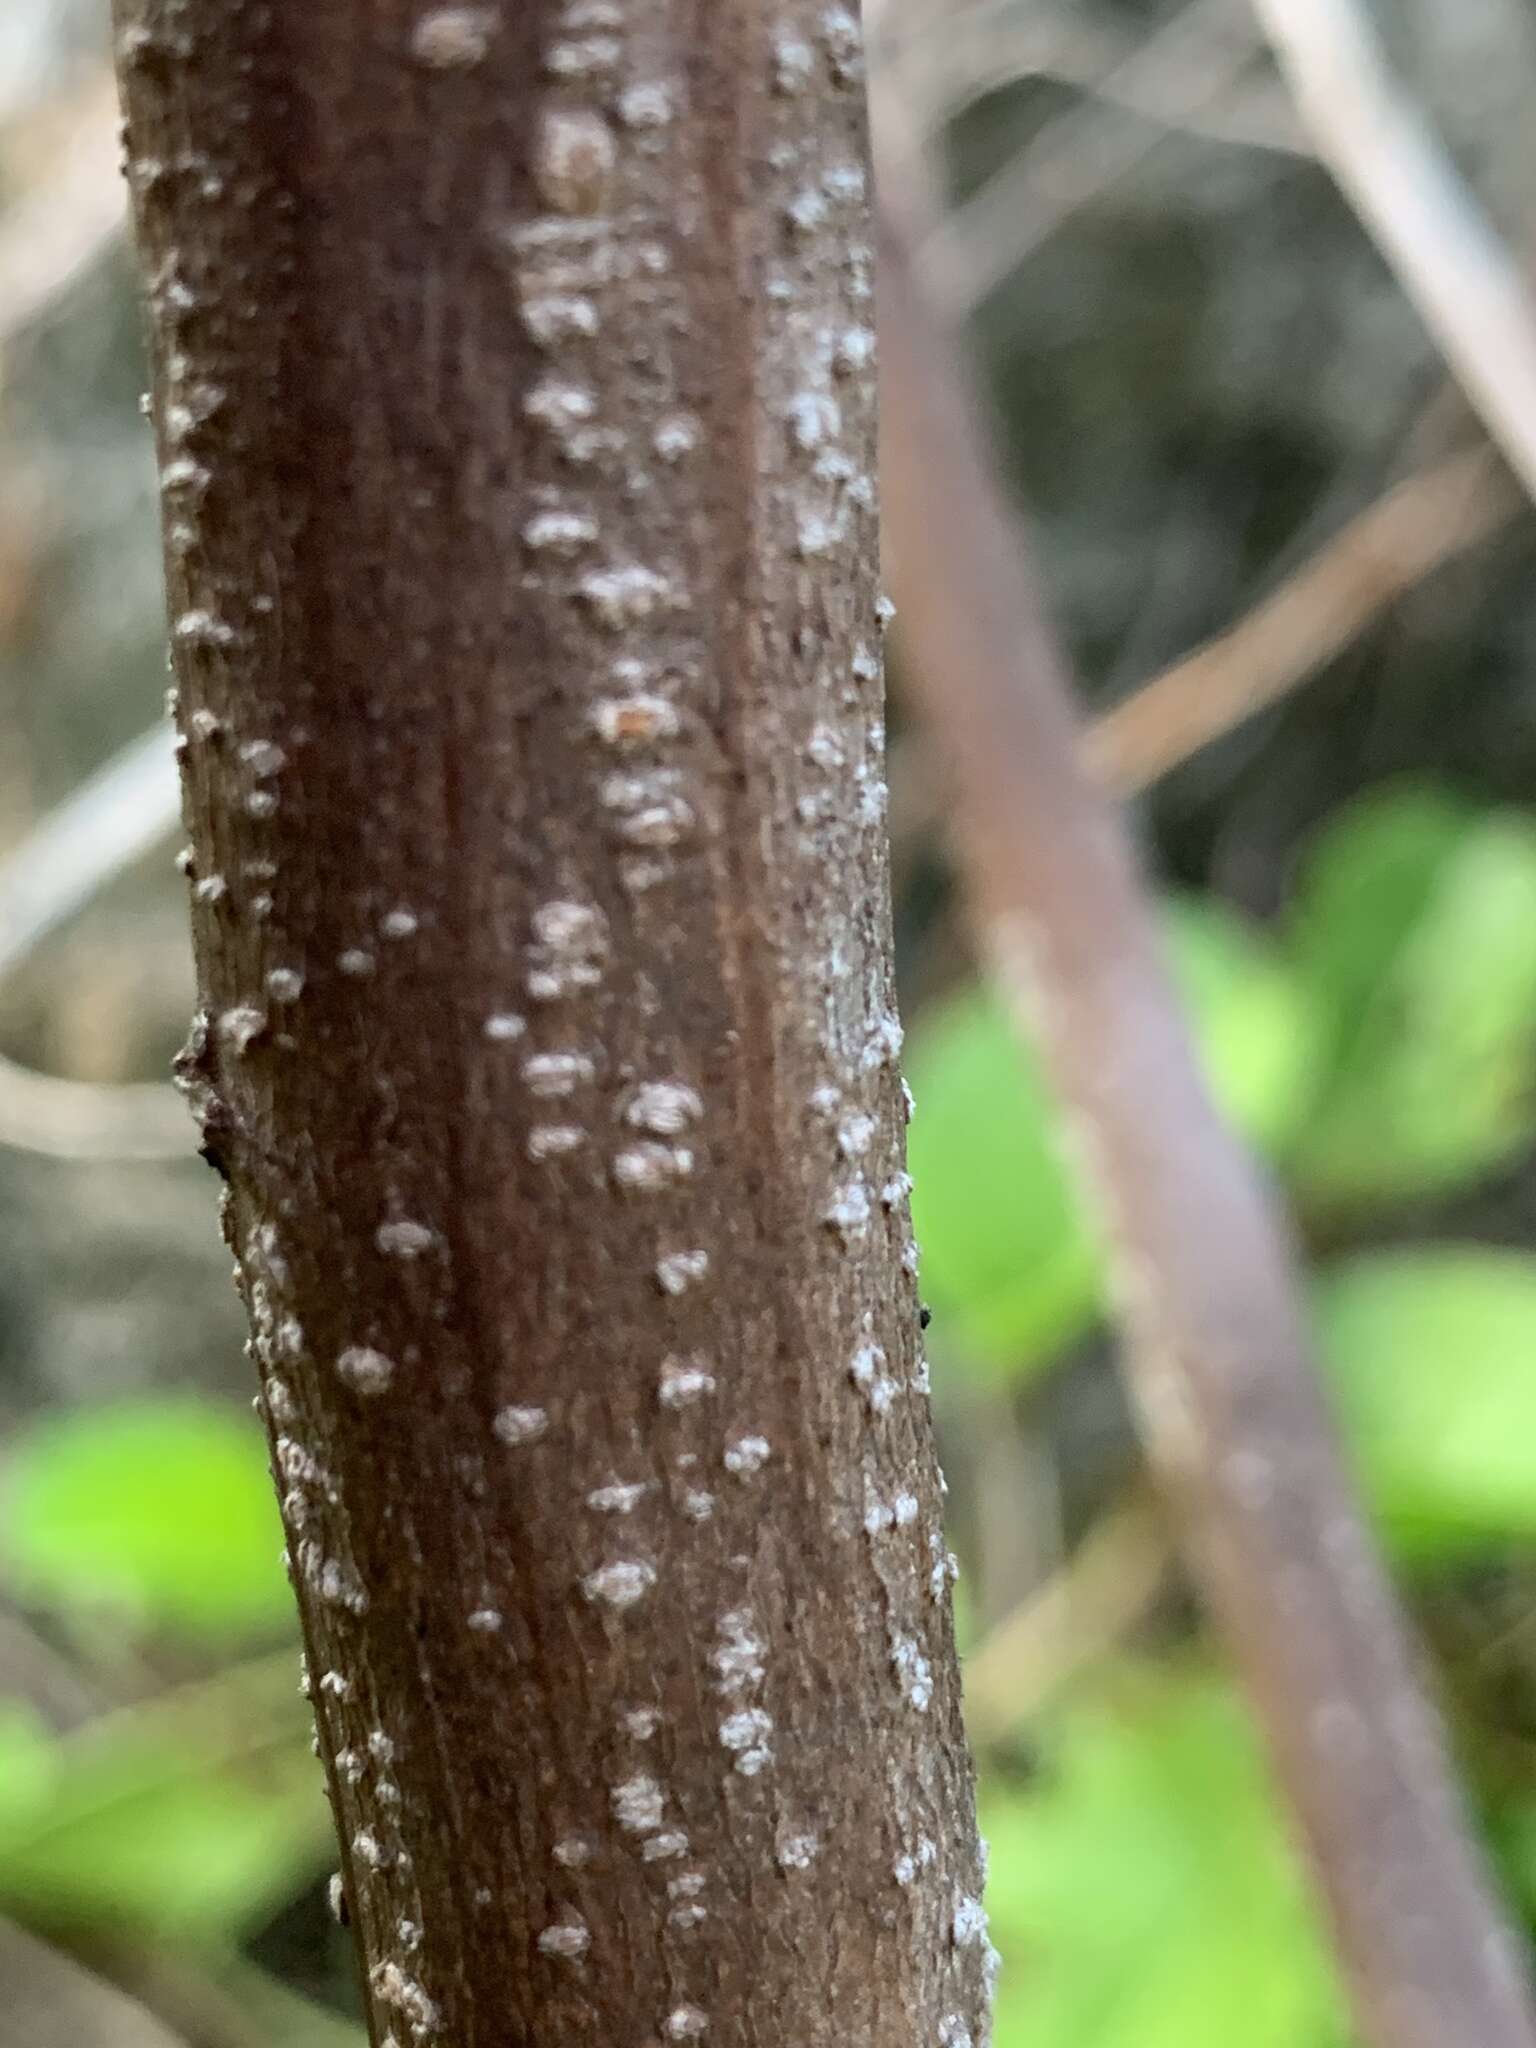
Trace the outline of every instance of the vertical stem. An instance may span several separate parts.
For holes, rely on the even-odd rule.
[[[375,2043],[508,2043],[967,2043],[982,2032],[988,1958],[912,1272],[885,869],[864,122],[857,21],[842,8],[784,0],[771,27],[752,0],[517,0],[420,12],[390,0],[118,0],[130,170],[157,348],[155,397],[202,1001],[183,1076],[229,1186],[225,1220],[248,1304]]]

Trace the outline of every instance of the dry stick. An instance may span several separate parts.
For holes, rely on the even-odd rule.
[[[1169,1579],[1170,1557],[1164,1518],[1138,1492],[1103,1517],[1086,1536],[1066,1564],[993,1627],[965,1661],[965,1713],[971,1741],[984,1748],[1003,1739],[1075,1674],[1104,1654],[1151,1605]]]
[[[1193,651],[1092,722],[1084,733],[1080,750],[1088,770],[1103,786],[1122,796],[1145,787],[1313,675],[1356,637],[1372,618],[1438,568],[1500,529],[1526,502],[1507,473],[1482,450],[1455,456],[1394,486],[1333,536],[1320,551],[1231,628]]]
[[[1356,0],[1253,0],[1321,155],[1382,250],[1494,439],[1531,495],[1536,495],[1536,302],[1442,145],[1391,79],[1373,30]]]
[[[1083,725],[1080,756],[1099,785],[1121,796],[1138,793],[1311,677],[1423,578],[1501,529],[1528,501],[1486,451],[1472,451],[1407,477],[1368,506],[1233,626],[1148,680],[1120,703]],[[919,745],[903,740],[906,757],[893,773],[893,850],[898,879],[924,837],[943,822],[944,794]]]
[[[124,217],[123,197],[117,175],[116,96],[109,71],[94,72],[66,97],[31,115],[21,136],[7,135],[0,159],[21,196],[0,217],[0,359],[13,336],[45,312],[83,271],[121,234]]]
[[[0,983],[98,891],[169,832],[179,812],[172,730],[159,723],[111,758],[33,828],[21,845],[0,856]],[[92,1084],[39,1073],[0,1055],[0,1144],[71,1160],[151,1160],[186,1156],[186,1112],[165,1083]]]
[[[1165,65],[1143,63],[1148,36],[1110,33],[1075,10],[1055,15],[1013,8],[995,16],[984,10],[965,10],[957,20],[946,10],[911,29],[876,39],[870,57],[884,81],[894,75],[915,128],[932,140],[982,98],[1029,80],[1041,79],[1075,89],[1089,101],[1151,124],[1154,128],[1241,147],[1310,156],[1313,151],[1286,90],[1273,78],[1235,79],[1213,99],[1188,93]]]
[[[861,57],[851,9],[642,0],[599,11],[550,0],[429,8],[390,0],[117,0],[130,177],[150,310],[201,1006],[182,1075],[230,1178],[225,1220],[246,1295],[376,2048],[539,2043],[959,2047],[984,2035],[989,1969],[908,1217],[883,822],[871,262]]]
[[[935,224],[920,250],[923,277],[941,303],[969,310],[984,301],[1072,213],[1143,161],[1169,129],[1195,120],[1229,93],[1250,59],[1253,45],[1247,30],[1231,22],[1228,0],[1189,0],[1181,12],[1148,37],[1097,88],[1098,98],[1135,96],[1160,108],[1158,129],[1118,121],[1109,125],[1096,98],[1057,117],[967,202]]]
[[[951,337],[941,331],[916,284],[904,236],[886,227],[881,241],[888,529],[896,567],[921,562],[905,589],[904,642],[957,789],[957,820],[980,940],[1038,1036],[1105,1225],[1127,1337],[1126,1365],[1149,1456],[1178,1513],[1188,1554],[1247,1686],[1328,1907],[1360,2034],[1374,2048],[1532,2048],[1536,2033],[1523,1967],[1469,1836],[1441,1732],[1392,1592],[1352,1494],[1314,1375],[1287,1235],[1268,1190],[1214,1111],[1196,1067],[1125,833],[1080,767],[1065,675],[1017,531],[992,478]]]

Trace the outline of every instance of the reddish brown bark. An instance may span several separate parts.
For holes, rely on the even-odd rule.
[[[212,1154],[228,1174],[227,1223],[250,1313],[375,2042],[948,2044],[982,2036],[987,1953],[910,1252],[885,871],[863,110],[856,23],[843,7],[741,0],[515,0],[417,13],[393,0],[119,0],[129,164],[156,345],[155,399],[203,1009],[184,1066]]]

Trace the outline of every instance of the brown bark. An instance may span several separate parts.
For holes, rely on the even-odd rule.
[[[184,1075],[229,1186],[226,1222],[249,1308],[375,2042],[964,2044],[983,2035],[987,1949],[912,1272],[885,877],[865,159],[856,23],[842,7],[783,0],[517,0],[419,13],[390,0],[118,0],[130,170],[156,344],[155,394],[202,1003]]]
[[[1028,544],[995,485],[952,335],[941,326],[914,280],[907,221],[893,211],[881,236],[888,523],[899,574],[904,645],[949,760],[978,936],[1035,1035],[1069,1117],[1075,1162],[1099,1211],[1126,1334],[1124,1364],[1150,1459],[1178,1514],[1185,1548],[1246,1687],[1325,1903],[1360,2039],[1376,2048],[1534,2048],[1536,2029],[1524,1959],[1469,1833],[1440,1727],[1397,1604],[1359,1510],[1316,1380],[1287,1233],[1268,1188],[1210,1103],[1169,978],[1126,832],[1086,779],[1065,666],[1032,576]]]

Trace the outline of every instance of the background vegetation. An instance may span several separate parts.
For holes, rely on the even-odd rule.
[[[1433,503],[1446,555],[1278,701],[1172,768],[1138,801],[1173,952],[1215,1089],[1289,1195],[1337,1414],[1433,1658],[1480,1818],[1523,1915],[1536,1917],[1536,527],[1516,508],[1459,546],[1469,505],[1450,491]],[[966,949],[927,760],[902,731],[897,694],[891,789],[916,1188],[936,1404],[947,1470],[1002,1975],[998,2048],[1335,2048],[1347,2039],[1327,1960],[1238,1703],[1188,1599],[1144,1483],[1115,1376],[1093,1233],[1072,1192],[1049,1100]],[[207,1172],[194,1160],[124,1160],[104,1137],[80,1159],[0,1147],[0,1916],[51,1946],[0,1939],[45,2012],[87,2048],[152,2041],[91,1979],[128,1988],[183,2041],[221,2048],[353,2040],[347,1940],[327,1914],[328,1821],[309,1747],[276,1519]],[[1097,712],[1241,617],[1393,484],[1476,439],[1429,341],[1306,145],[1253,41],[1194,119],[1182,85],[1243,8],[1189,8],[1155,107],[1127,104],[1123,70],[1176,9],[1085,0],[1067,9],[976,7],[1035,53],[1006,88],[958,95],[951,131],[956,216],[1002,281],[978,301],[975,335],[997,393],[1004,459],[1039,520],[1056,602]],[[102,23],[80,0],[13,0],[0,23],[0,942],[17,899],[14,848],[96,766],[156,719],[164,677],[151,455],[136,403],[144,372],[115,186]],[[163,1076],[191,1003],[182,884],[163,846],[128,869],[0,986],[0,1049],[13,1061],[105,1091]],[[1536,33],[1520,0],[1402,0],[1384,17],[1396,58],[1517,249],[1528,244]],[[976,194],[1033,161],[1000,251]],[[920,7],[885,9],[888,29],[934,34]],[[19,1119],[15,1070],[0,1071],[0,1124]]]

